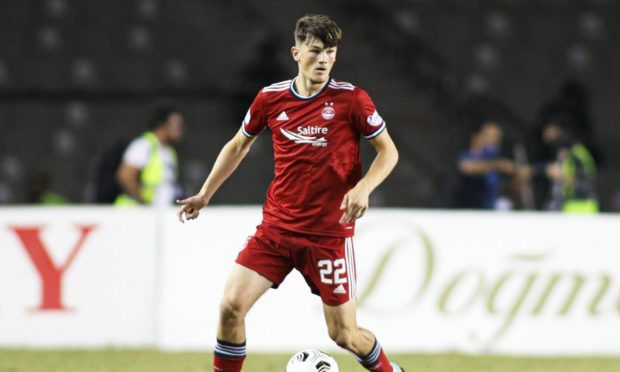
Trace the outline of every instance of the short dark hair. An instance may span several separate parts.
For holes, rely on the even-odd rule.
[[[175,113],[181,113],[180,109],[173,105],[163,105],[157,107],[154,112],[149,123],[149,127],[153,130],[158,128],[166,124],[171,115]]]
[[[308,43],[316,38],[324,43],[325,47],[334,47],[339,45],[342,40],[342,31],[336,23],[326,15],[308,14],[302,17],[297,21],[294,33],[295,43]]]

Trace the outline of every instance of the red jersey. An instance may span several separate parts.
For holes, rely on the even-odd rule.
[[[344,195],[361,179],[360,136],[370,139],[380,134],[386,126],[370,97],[365,91],[349,83],[330,79],[321,91],[310,97],[300,96],[294,89],[294,80],[289,80],[267,86],[259,92],[247,113],[242,126],[243,133],[249,137],[257,136],[266,126],[271,129],[274,152],[275,176],[269,188],[266,201],[263,207],[263,222],[285,230],[307,234],[343,237],[353,236],[354,224],[340,224],[339,220],[344,212],[339,209]]]

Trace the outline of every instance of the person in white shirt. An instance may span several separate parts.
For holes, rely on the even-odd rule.
[[[173,204],[177,195],[178,169],[177,156],[173,146],[179,143],[183,138],[184,119],[180,110],[174,107],[162,107],[156,110],[152,121],[150,130],[132,141],[125,151],[122,162],[116,174],[117,180],[123,192],[116,200],[115,204],[120,206],[139,205],[152,205],[163,206]]]

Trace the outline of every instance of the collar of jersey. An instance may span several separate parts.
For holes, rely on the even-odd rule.
[[[290,87],[289,89],[293,97],[294,97],[301,100],[309,100],[315,98],[323,92],[329,85],[332,79],[331,77],[329,78],[327,82],[321,90],[314,94],[310,96],[306,97],[299,95],[295,90],[294,86],[294,82],[295,82],[297,77],[295,77],[291,82]]]

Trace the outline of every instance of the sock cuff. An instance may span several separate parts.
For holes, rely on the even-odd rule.
[[[376,364],[380,357],[381,353],[381,347],[377,340],[375,338],[375,342],[371,350],[368,354],[368,355],[361,357],[356,355],[355,358],[356,356],[357,361],[363,365],[372,365]]]
[[[237,347],[245,347],[246,345],[246,341],[244,341],[241,343],[235,343],[219,339],[219,338],[216,339],[217,343],[217,344],[221,344],[226,346]]]
[[[218,355],[225,358],[242,358],[246,356],[246,342],[240,343],[238,344],[218,339],[216,344],[214,352]]]

